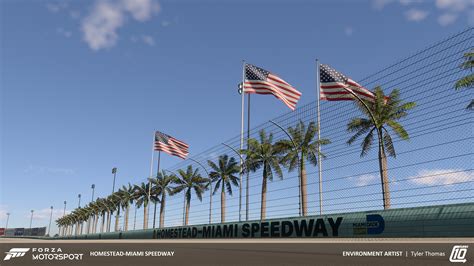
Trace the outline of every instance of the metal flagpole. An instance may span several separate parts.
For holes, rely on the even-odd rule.
[[[249,148],[250,130],[250,105],[250,94],[248,94],[247,100],[248,98],[247,107],[247,151]],[[246,221],[248,221],[249,205],[249,171],[247,171],[246,176]]]
[[[318,131],[317,129],[318,145],[318,165],[319,187],[319,201],[320,205],[319,207],[320,211],[320,215],[322,215],[323,202],[322,189],[322,171],[321,152],[321,148],[319,144],[320,140],[320,66],[319,59],[316,59],[316,74],[317,106],[317,125]]]
[[[241,128],[240,149],[240,153],[239,151],[240,154],[243,148],[244,128],[244,101],[245,93],[244,89],[245,75],[245,64],[246,66],[245,60],[242,60],[243,67],[242,70],[242,75],[241,106]],[[242,187],[243,167],[243,160],[241,156],[240,162],[240,166],[239,195],[239,223],[241,220],[242,198]],[[248,202],[248,197],[246,200],[247,204]],[[248,211],[248,207],[246,211],[247,213]]]
[[[152,148],[152,155],[150,167],[150,173],[149,177],[152,178],[153,174],[153,168],[154,154],[154,150],[155,138],[156,130],[153,131]],[[149,179],[149,185],[148,198],[148,202],[147,209],[148,207],[147,215],[149,215],[149,209],[150,203],[149,205],[150,200],[151,188],[151,182]],[[146,226],[148,224],[148,217],[144,217],[144,219],[147,219],[146,224],[145,222]],[[146,229],[148,228],[143,228]]]
[[[155,131],[156,133],[155,129],[153,132],[152,145],[152,154],[150,168],[150,175],[148,176],[152,177],[153,175],[153,169],[154,155],[154,151],[155,135]]]
[[[157,203],[155,200],[154,207],[154,211],[153,224],[153,228],[155,228],[156,217],[156,213]],[[160,169],[160,163],[161,151],[159,151],[158,154],[157,172],[157,176],[158,176]],[[151,180],[150,182],[150,191],[151,189]]]

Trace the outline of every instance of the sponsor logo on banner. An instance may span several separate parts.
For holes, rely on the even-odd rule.
[[[357,223],[353,223],[353,234],[356,235],[374,235],[383,233],[383,232],[385,228],[385,222],[382,216],[378,214],[371,214],[366,216],[366,222]]]

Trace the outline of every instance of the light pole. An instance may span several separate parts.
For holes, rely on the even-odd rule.
[[[10,213],[6,213],[7,217],[5,229],[5,237],[6,235],[6,231],[7,233],[9,219]]]
[[[239,176],[240,181],[239,188],[239,222],[241,221],[241,217],[242,193],[242,186],[243,168],[243,164],[241,163],[240,175]],[[247,178],[246,199],[246,220],[248,220],[248,211],[249,205],[248,207],[249,201],[249,178],[247,174]],[[229,145],[225,143],[220,143],[223,145],[229,148],[233,151],[240,157],[242,163],[243,162],[245,161],[242,156],[239,152]]]
[[[112,167],[113,181],[113,185],[112,194],[114,193],[115,181],[116,177],[117,169],[115,166],[113,169]]]
[[[68,226],[64,226],[62,235],[66,235],[67,234],[67,230]],[[64,205],[63,216],[64,218],[66,211],[66,207],[67,201],[64,201]]]
[[[302,216],[300,215],[306,216],[307,207],[306,204],[305,200],[302,200],[304,195],[307,193],[302,193],[303,188],[304,189],[306,190],[306,184],[302,184],[302,176],[300,164],[298,163],[298,170],[299,190],[299,215]],[[297,157],[299,162],[299,153],[297,149],[297,146],[292,137],[285,129],[278,124],[271,120],[268,121],[273,124],[283,131],[288,137],[290,140],[293,146],[294,152],[296,152]]]
[[[30,233],[31,235],[32,223],[34,210],[31,210],[30,226]]]
[[[81,194],[78,194],[78,208],[80,208],[81,204],[80,206],[81,202]]]
[[[51,206],[50,209],[51,209],[50,218],[48,230],[48,236],[52,237],[50,235],[50,231],[52,219],[53,210],[53,206]]]
[[[93,200],[94,198],[95,184],[93,184],[91,185],[92,193],[91,202],[95,200]]]
[[[207,175],[209,179],[210,194],[209,217],[209,224],[211,224],[212,220],[212,193],[212,180],[209,173],[205,167],[199,162],[198,161],[191,158],[187,158],[190,160],[196,163],[202,167],[207,174]]]

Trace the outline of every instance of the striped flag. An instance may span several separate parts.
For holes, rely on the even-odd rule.
[[[167,153],[171,155],[177,156],[183,159],[185,159],[189,153],[188,148],[189,148],[188,144],[185,143],[170,136],[165,134],[158,131],[155,132],[154,150],[157,151],[162,151]]]
[[[250,64],[245,64],[245,74],[244,91],[245,93],[264,94],[270,94],[283,101],[290,109],[294,110],[298,101],[301,97],[301,93],[285,81],[277,76],[273,74],[268,71]]]
[[[354,97],[347,89],[352,91],[360,98],[365,100],[374,101],[375,96],[374,93],[363,87],[353,80],[339,72],[327,65],[321,63],[320,68],[320,100],[339,101],[354,100]]]

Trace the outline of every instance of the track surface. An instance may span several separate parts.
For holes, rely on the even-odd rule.
[[[171,240],[139,239],[113,239],[107,240],[103,239],[75,240],[57,240],[53,239],[49,240],[44,240],[25,238],[0,238],[0,243],[79,243],[238,243],[288,243],[366,243],[461,243],[474,243],[474,238],[329,238],[323,239],[319,238],[309,239],[288,239],[290,238],[282,239],[220,239],[198,240],[183,240],[181,239],[177,240],[169,239]]]

